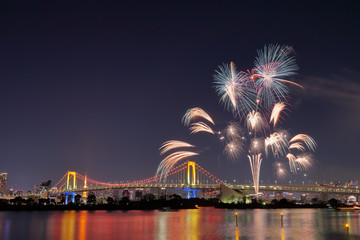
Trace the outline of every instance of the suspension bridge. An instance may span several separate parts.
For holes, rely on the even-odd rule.
[[[182,189],[187,191],[187,198],[195,197],[195,192],[202,189],[206,190],[211,189],[219,190],[222,183],[232,189],[247,193],[255,191],[253,184],[230,184],[221,180],[199,165],[191,161],[187,161],[170,170],[167,174],[161,174],[145,179],[134,181],[124,181],[120,183],[113,183],[98,181],[74,171],[68,171],[63,176],[46,194],[53,195],[66,194],[66,203],[71,196],[73,202],[75,194],[82,194],[83,197],[87,197],[88,193],[98,191],[120,189]],[[299,185],[261,184],[259,187],[260,192],[270,192],[279,193],[286,192],[315,193],[320,195],[322,199],[327,199],[330,194],[341,195],[351,195],[360,196],[360,189],[357,187],[338,187],[314,185]],[[37,194],[25,195],[23,197],[44,197],[46,192],[41,192]]]
[[[183,189],[187,191],[188,198],[195,196],[195,192],[199,189],[219,189],[220,184],[224,184],[224,182],[194,162],[188,161],[172,169],[166,174],[160,174],[146,179],[122,183],[113,183],[103,182],[92,179],[85,175],[72,171],[68,171],[54,186],[49,192],[50,194],[54,195],[64,193],[66,194],[66,196],[70,195],[74,198],[75,193],[82,193],[83,197],[87,197],[87,192],[117,189],[149,188],[166,189],[170,188]]]
[[[170,170],[166,175],[160,174],[146,179],[128,182],[116,183],[102,182],[73,171],[68,171],[54,186],[49,192],[51,195],[62,194],[66,194],[66,202],[69,196],[73,198],[76,193],[81,193],[83,197],[87,197],[88,192],[117,189],[149,189],[153,188],[160,189],[182,189],[187,191],[187,198],[195,196],[195,191],[202,189],[220,189],[220,185],[223,184],[232,189],[239,190],[243,192],[250,192],[255,190],[253,184],[228,184],[221,180],[199,165],[194,162],[188,161]],[[289,192],[316,193],[322,195],[324,199],[331,194],[344,195],[355,195],[360,196],[360,189],[357,187],[337,187],[313,185],[289,185],[267,184],[261,184],[259,190],[265,192]]]

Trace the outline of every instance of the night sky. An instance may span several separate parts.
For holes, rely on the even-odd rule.
[[[138,1],[68,1],[23,3],[19,1],[3,1],[0,5],[0,172],[8,172],[8,188],[29,190],[40,181],[50,179],[56,182],[69,170],[87,174],[91,178],[102,181],[136,180],[153,176],[161,159],[158,149],[163,142],[171,139],[182,140],[196,145],[200,156],[192,159],[221,179],[231,181],[236,178],[242,182],[251,179],[249,163],[245,155],[234,165],[222,153],[223,146],[216,137],[204,133],[193,135],[181,123],[182,116],[190,107],[201,107],[210,114],[216,123],[215,129],[222,129],[233,117],[231,113],[224,110],[213,88],[213,74],[218,65],[234,61],[238,69],[251,69],[257,53],[265,44],[276,43],[290,45],[295,49],[299,72],[291,79],[305,86],[305,90],[291,87],[291,112],[281,126],[295,133],[307,133],[317,141],[316,164],[305,178],[303,174],[291,175],[283,181],[322,181],[358,179],[360,170],[359,152],[360,120],[360,16],[360,1],[301,1],[297,2],[243,1],[174,1],[170,4],[142,4]],[[264,159],[260,178],[264,181],[274,182],[273,159]]]

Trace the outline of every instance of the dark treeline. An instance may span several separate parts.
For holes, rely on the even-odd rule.
[[[8,200],[0,199],[0,211],[4,211],[8,210],[12,211],[35,210],[154,210],[158,209],[163,210],[193,209],[206,206],[211,207],[233,209],[250,209],[261,208],[265,209],[280,208],[326,208],[329,206],[336,208],[342,205],[335,199],[331,199],[327,202],[319,201],[312,201],[311,203],[301,204],[295,201],[289,201],[284,198],[280,200],[272,200],[271,203],[267,203],[253,199],[251,204],[237,203],[227,204],[219,202],[219,199],[198,199],[200,198],[184,199],[175,193],[166,199],[163,197],[157,200],[153,194],[147,194],[137,201],[131,201],[128,197],[116,198],[109,197],[106,199],[97,199],[94,194],[90,194],[85,200],[79,195],[74,196],[74,202],[70,201],[66,205],[64,197],[60,198],[57,202],[53,199],[25,199],[21,197],[15,197],[14,199]]]
[[[339,205],[336,205],[332,206],[331,201],[333,204],[334,200],[335,200],[337,204],[339,204],[338,200],[333,199],[332,199],[327,202],[321,201],[316,200],[318,199],[313,199],[311,203],[300,203],[296,201],[288,201],[288,200],[284,198],[279,200],[275,199],[270,202],[272,203],[267,203],[260,201],[262,200],[258,201],[256,199],[252,199],[252,203],[248,204],[242,203],[232,203],[230,204],[220,203],[215,207],[217,208],[238,209],[253,209],[260,208],[267,209],[288,208],[328,208],[330,204],[333,208],[335,208]]]
[[[61,198],[57,203],[54,199],[24,199],[20,197],[16,197],[10,200],[0,200],[0,210],[4,211],[5,210],[151,210],[162,209],[166,210],[177,209],[194,209],[198,206],[214,206],[219,202],[218,199],[207,200],[195,198],[191,199],[182,199],[179,195],[173,194],[166,199],[164,198],[156,199],[153,194],[146,194],[139,200],[135,201],[131,201],[128,197],[116,198],[109,197],[105,199],[98,200],[94,194],[90,194],[83,202],[80,195],[76,195],[73,203],[71,200],[65,205],[65,198]]]

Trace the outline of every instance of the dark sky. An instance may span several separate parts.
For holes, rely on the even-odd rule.
[[[359,175],[360,97],[360,40],[359,23],[360,1],[288,1],[284,2],[264,1],[174,1],[170,4],[142,3],[138,1],[89,1],[81,3],[76,1],[51,1],[24,3],[20,1],[2,1],[0,8],[0,171],[8,173],[8,188],[16,184],[26,191],[42,180],[51,179],[56,182],[69,170],[81,173],[87,172],[89,177],[102,181],[114,181],[140,179],[153,176],[161,159],[158,149],[162,142],[173,139],[194,143],[201,154],[194,160],[222,180],[238,179],[244,181],[251,178],[248,161],[245,156],[234,165],[222,155],[222,146],[215,137],[206,134],[190,135],[188,129],[181,124],[182,117],[188,108],[198,106],[208,112],[216,122],[216,129],[221,129],[234,117],[220,105],[213,87],[213,74],[218,65],[234,61],[239,69],[252,69],[257,50],[270,43],[288,44],[294,48],[300,70],[293,80],[305,86],[305,91],[292,88],[291,111],[283,127],[297,133],[306,133],[315,138],[319,146],[315,154],[316,164],[305,180],[319,181],[357,179]],[[260,179],[274,181],[273,159],[264,159]],[[305,177],[300,174],[286,179],[302,181]]]

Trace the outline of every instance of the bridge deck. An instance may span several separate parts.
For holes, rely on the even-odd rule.
[[[360,194],[360,189],[357,187],[333,187],[327,186],[305,185],[277,185],[268,184],[264,185],[260,185],[259,188],[260,191],[269,192],[279,191],[280,192],[293,192],[316,193],[321,193],[344,194]],[[82,188],[77,189],[73,190],[67,190],[67,192],[77,192],[107,190],[116,189],[139,188],[185,188],[208,189],[219,189],[221,185],[217,184],[200,184],[196,185],[178,184],[119,184],[121,185],[107,186],[101,186]],[[233,189],[245,191],[254,191],[254,185],[238,184],[225,184],[229,187]],[[55,191],[49,192],[52,194],[64,192],[64,190],[59,190]]]

